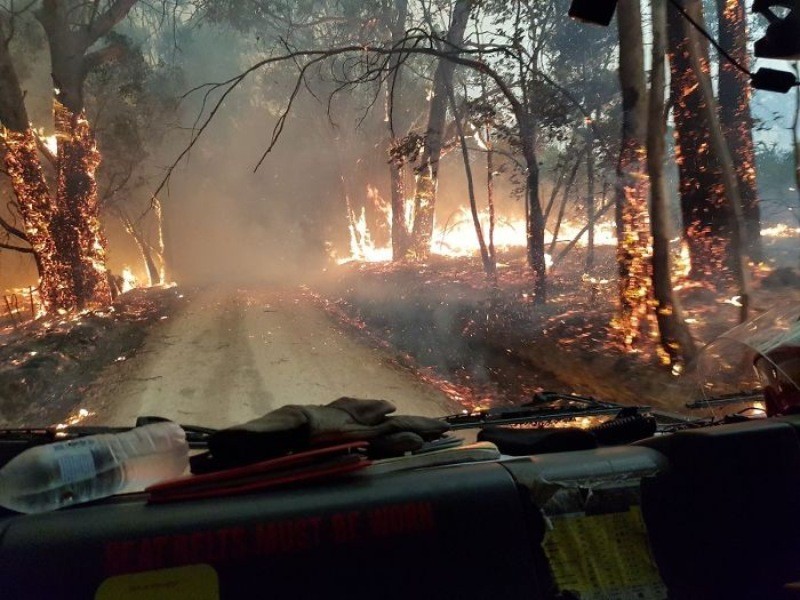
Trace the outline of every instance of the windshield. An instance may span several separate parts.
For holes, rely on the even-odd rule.
[[[800,88],[793,84],[798,49],[760,43],[770,21],[751,11],[751,0],[620,3],[615,14],[567,1],[376,0],[367,2],[236,0],[158,2],[26,3],[0,0],[0,324],[0,426],[9,428],[83,424],[131,426],[143,415],[217,428],[243,423],[287,404],[325,404],[343,396],[389,400],[402,413],[437,417],[481,408],[523,404],[542,391],[586,395],[607,402],[688,413],[687,403],[709,397],[701,349],[731,328],[777,305],[799,303],[798,240],[800,236]],[[755,90],[750,81],[757,69],[776,69],[789,92]],[[738,364],[742,380],[725,386],[724,393],[760,392],[751,364]],[[761,71],[759,87],[777,87],[774,71]]]

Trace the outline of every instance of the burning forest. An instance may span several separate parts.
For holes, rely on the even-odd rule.
[[[615,22],[604,29],[568,18],[568,0],[497,2],[470,0],[282,3],[265,0],[246,10],[234,0],[180,1],[168,11],[133,0],[103,0],[91,10],[71,0],[41,0],[22,8],[0,1],[0,275],[5,295],[0,310],[0,421],[14,424],[120,420],[155,410],[219,425],[256,414],[271,402],[324,402],[323,393],[397,395],[422,415],[526,402],[538,392],[553,391],[680,412],[699,395],[738,393],[735,382],[710,382],[706,345],[739,324],[777,307],[800,304],[800,87],[793,85],[785,96],[751,86],[760,63],[747,49],[767,25],[743,0],[718,0],[714,14],[699,0],[620,0]]]

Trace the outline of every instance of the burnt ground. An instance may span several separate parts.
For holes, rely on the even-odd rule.
[[[585,256],[577,248],[551,276],[549,301],[545,307],[532,306],[530,277],[520,254],[502,256],[498,290],[489,289],[476,259],[437,259],[426,265],[368,265],[352,263],[332,269],[332,277],[309,294],[356,337],[391,355],[396,365],[415,374],[466,407],[527,401],[534,392],[543,390],[592,395],[603,400],[680,410],[697,388],[676,377],[658,361],[653,342],[645,341],[635,353],[623,351],[610,324],[614,313],[615,290],[613,248],[599,248],[591,278],[583,275]],[[104,389],[109,374],[142,350],[145,342],[189,306],[179,288],[130,291],[119,298],[112,311],[84,315],[72,320],[43,319],[14,326],[0,323],[0,426],[41,425],[63,422],[72,416],[87,398],[113,397],[113,388]],[[754,282],[754,313],[763,312],[779,302],[800,302],[800,273],[797,269],[797,239],[770,240],[774,269],[760,271]],[[736,324],[738,309],[730,303],[730,294],[685,286],[680,295],[698,343],[707,342]]]
[[[110,365],[124,361],[139,349],[150,331],[181,305],[181,294],[175,289],[154,288],[133,290],[119,297],[110,311],[87,313],[72,319],[45,318],[16,324],[7,319],[0,331],[0,426],[17,427],[22,424],[40,426],[64,422],[80,405],[87,391],[102,371]]]
[[[679,378],[659,360],[653,339],[644,339],[634,352],[624,350],[612,325],[616,294],[614,248],[598,248],[591,276],[585,275],[585,251],[576,248],[551,276],[548,305],[533,307],[530,275],[519,253],[500,257],[499,289],[491,290],[476,259],[434,259],[428,264],[391,267],[350,263],[338,270],[336,280],[324,292],[328,309],[375,342],[391,346],[409,361],[421,366],[433,382],[467,407],[526,402],[535,391],[587,394],[606,401],[653,406],[670,411],[685,412],[685,403],[700,396],[697,370],[690,364]],[[780,303],[800,301],[800,277],[796,268],[797,240],[765,240],[773,257],[771,269],[759,269],[753,280],[752,317]],[[737,324],[738,312],[732,291],[714,292],[702,287],[683,285],[679,295],[699,348]]]

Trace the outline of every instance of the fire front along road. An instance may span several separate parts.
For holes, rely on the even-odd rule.
[[[399,413],[439,416],[460,410],[446,396],[394,365],[388,355],[351,338],[318,306],[300,290],[279,290],[214,288],[186,292],[187,305],[155,329],[142,347],[101,384],[102,390],[86,408],[96,414],[92,420],[106,424],[129,425],[137,416],[150,415],[167,417],[183,423],[218,427],[236,424],[256,417],[285,404],[323,404],[345,395],[364,398],[382,398],[394,402]]]

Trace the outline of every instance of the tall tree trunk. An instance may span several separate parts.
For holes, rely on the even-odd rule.
[[[106,266],[106,241],[100,226],[95,172],[100,160],[92,130],[83,112],[75,113],[57,101],[54,108],[56,132],[58,136],[56,210],[53,222],[53,231],[60,254],[72,270],[72,283],[77,309],[98,308],[112,302]]]
[[[521,146],[527,169],[526,186],[527,259],[534,276],[534,305],[545,305],[547,298],[547,272],[545,246],[545,223],[539,196],[539,171],[536,150],[536,138],[532,115],[516,114],[517,120],[520,128]]]
[[[112,0],[103,11],[84,11],[73,3],[56,0],[42,0],[34,13],[43,28],[50,51],[50,68],[55,92],[54,119],[58,139],[56,189],[53,194],[43,175],[35,137],[29,125],[23,92],[8,50],[11,32],[0,15],[0,124],[4,125],[0,133],[7,147],[4,160],[10,175],[27,236],[32,245],[40,275],[40,291],[45,309],[49,312],[101,307],[112,302],[105,264],[105,242],[98,219],[95,171],[100,159],[91,128],[84,115],[82,89],[86,76],[92,69],[119,53],[121,46],[113,44],[98,48],[98,41],[127,15],[136,0]],[[80,22],[81,17],[89,17],[87,22]]]
[[[731,226],[725,206],[726,200],[721,166],[712,150],[710,128],[698,79],[692,65],[684,24],[686,20],[677,10],[669,10],[668,15],[668,44],[671,73],[670,82],[675,128],[675,141],[680,180],[681,209],[683,220],[683,237],[689,249],[691,266],[690,277],[719,285],[729,278],[735,261],[729,243]],[[704,23],[702,0],[678,0],[697,23]],[[698,45],[702,72],[709,73],[708,44],[703,40]]]
[[[471,168],[468,149],[459,112],[456,105],[455,95],[452,86],[448,86],[447,91],[449,101],[454,117],[455,124],[462,152],[465,174],[467,182],[471,214],[479,246],[480,255],[485,273],[495,287],[496,285],[496,265],[493,257],[488,251],[479,217],[474,186],[474,181]]]
[[[416,259],[425,260],[429,256],[432,236],[438,180],[439,163],[441,155],[448,99],[447,94],[448,87],[452,87],[452,80],[455,64],[445,58],[440,58],[434,75],[432,97],[430,104],[428,121],[422,153],[416,176],[416,185],[414,199],[414,215],[412,249]],[[461,47],[468,19],[473,5],[473,0],[456,0],[446,41],[441,50],[445,53],[454,53],[453,48]]]
[[[33,250],[39,274],[39,290],[41,302],[46,312],[74,307],[77,302],[71,285],[72,275],[70,268],[61,258],[52,229],[58,225],[54,221],[54,210],[48,186],[43,173],[33,131],[28,128],[21,131],[7,131],[3,137],[7,150],[4,157],[5,166],[10,176],[13,189],[24,224],[25,232]]]
[[[588,144],[580,152],[574,162],[568,178],[567,183],[564,189],[563,198],[559,208],[553,228],[551,241],[549,247],[549,252],[551,255],[555,252],[561,225],[563,221],[571,192],[579,169],[583,161],[583,156],[588,148]]]
[[[763,262],[763,250],[760,229],[760,206],[756,182],[755,155],[753,136],[753,121],[750,105],[752,95],[748,74],[737,68],[727,60],[720,60],[718,85],[719,113],[721,125],[724,132],[735,164],[745,223],[746,242],[745,247],[748,256],[755,262]],[[745,0],[716,0],[717,13],[719,25],[719,42],[745,69],[749,69],[748,34]]]
[[[648,185],[646,173],[647,91],[646,86],[640,0],[622,0],[618,9],[619,51],[619,78],[622,91],[623,116],[621,145],[617,168],[617,185],[615,201],[615,212],[618,235],[617,258],[619,277],[619,310],[615,320],[625,346],[632,347],[642,333],[649,319],[649,303],[652,297],[650,225],[648,211]]]
[[[165,284],[167,281],[167,269],[171,262],[167,260],[167,229],[163,214],[163,209],[159,199],[154,197],[151,202],[156,219],[157,246],[156,253],[160,262],[159,269],[159,275],[158,284]]]
[[[695,74],[701,96],[701,108],[703,116],[709,127],[708,131],[711,145],[711,155],[720,166],[723,183],[724,200],[720,209],[724,211],[726,219],[729,225],[730,239],[726,246],[728,253],[728,262],[731,273],[737,286],[740,299],[740,321],[744,322],[748,318],[750,293],[749,272],[743,253],[743,245],[746,238],[742,205],[734,164],[720,124],[710,77],[705,71],[701,58],[700,41],[698,33],[687,21],[684,25],[684,34],[686,38],[690,61]]]
[[[696,356],[696,347],[684,318],[679,300],[673,289],[671,259],[669,244],[669,204],[664,171],[666,138],[666,127],[664,94],[666,82],[665,70],[666,38],[666,0],[652,0],[652,59],[651,86],[649,99],[647,143],[647,162],[650,181],[651,213],[651,223],[653,242],[652,271],[656,310],[661,346],[671,363],[689,362]]]
[[[69,275],[67,267],[60,261],[51,230],[53,207],[50,200],[50,191],[42,169],[34,133],[30,128],[29,119],[24,101],[25,96],[9,52],[10,33],[8,26],[0,15],[0,122],[7,130],[1,134],[6,150],[3,154],[3,160],[10,179],[24,226],[25,235],[32,248],[40,279],[39,288],[41,301],[46,311],[73,304],[72,291],[61,284]]]
[[[161,283],[161,275],[153,257],[153,253],[150,245],[145,239],[141,231],[125,212],[119,211],[117,215],[125,230],[131,237],[136,245],[141,255],[148,277],[148,285],[151,286]]]
[[[392,257],[394,261],[403,260],[407,255],[410,248],[410,233],[406,220],[406,198],[404,178],[405,165],[400,161],[390,158],[389,163],[392,219],[391,228]],[[386,109],[385,119],[389,135],[389,153],[391,158],[391,149],[397,141],[395,126],[395,115],[397,104],[397,94],[402,88],[402,70],[400,54],[392,54],[389,58],[389,70],[390,74],[387,80],[385,105]],[[395,47],[403,38],[405,34],[408,6],[407,0],[397,0],[394,4],[394,15],[390,9],[387,17],[390,23],[391,47]]]
[[[496,210],[494,198],[494,152],[491,127],[487,122],[485,129],[486,140],[487,176],[487,203],[489,215],[489,253],[496,268],[496,252],[494,239],[496,220]]]
[[[586,141],[588,145],[586,162],[587,176],[587,194],[586,198],[587,216],[587,224],[589,225],[585,269],[588,272],[592,270],[594,266],[594,254],[595,236],[596,214],[594,180],[594,165],[593,138],[590,131]]]

